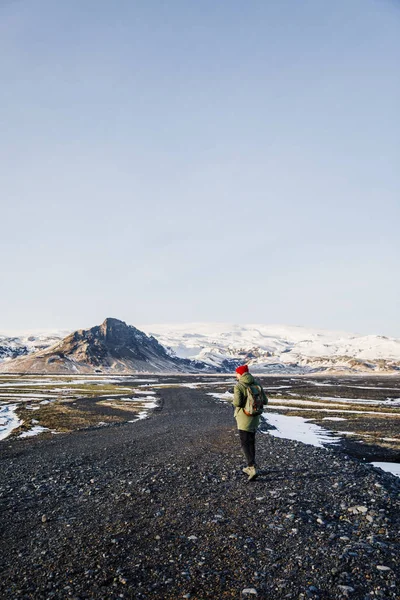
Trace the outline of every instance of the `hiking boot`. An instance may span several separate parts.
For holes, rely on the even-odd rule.
[[[248,468],[246,472],[249,474],[248,481],[254,480],[257,476],[258,474],[255,466],[253,466]]]

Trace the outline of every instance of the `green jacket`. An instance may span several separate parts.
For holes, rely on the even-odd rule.
[[[261,388],[265,406],[268,400],[260,383],[249,373],[244,373],[240,378],[234,388],[234,397],[232,403],[235,408],[234,414],[237,424],[237,428],[240,430],[255,432],[259,426],[260,416],[248,416],[244,413],[243,408],[245,406],[247,395],[246,387],[253,384],[261,386]]]

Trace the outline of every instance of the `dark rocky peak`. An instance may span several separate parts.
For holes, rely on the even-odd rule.
[[[143,336],[143,333],[131,326],[129,326],[124,322],[118,319],[114,318],[106,318],[103,323],[99,327],[99,331],[100,335],[104,337],[106,341],[112,342],[116,340],[120,341],[132,336],[133,333],[138,338],[137,334]]]
[[[104,322],[97,328],[99,337],[104,339],[104,342],[108,345],[130,345],[140,343],[147,343],[151,340],[146,334],[133,326],[129,325],[122,321],[114,318],[106,318]]]

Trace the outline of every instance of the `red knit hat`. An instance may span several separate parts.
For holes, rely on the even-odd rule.
[[[249,370],[247,365],[242,365],[238,367],[237,367],[235,371],[239,374],[242,375],[245,373],[249,372],[247,371]]]

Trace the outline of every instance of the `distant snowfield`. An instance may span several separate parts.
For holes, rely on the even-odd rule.
[[[400,339],[376,335],[361,335],[344,332],[275,325],[252,324],[244,325],[220,323],[189,323],[185,324],[155,324],[138,326],[144,332],[157,338],[161,344],[170,348],[178,357],[214,362],[217,357],[233,358],[241,351],[255,349],[262,355],[262,361],[267,363],[276,361],[278,356],[282,363],[298,362],[303,359],[343,357],[348,356],[364,360],[391,359],[400,361]]]

